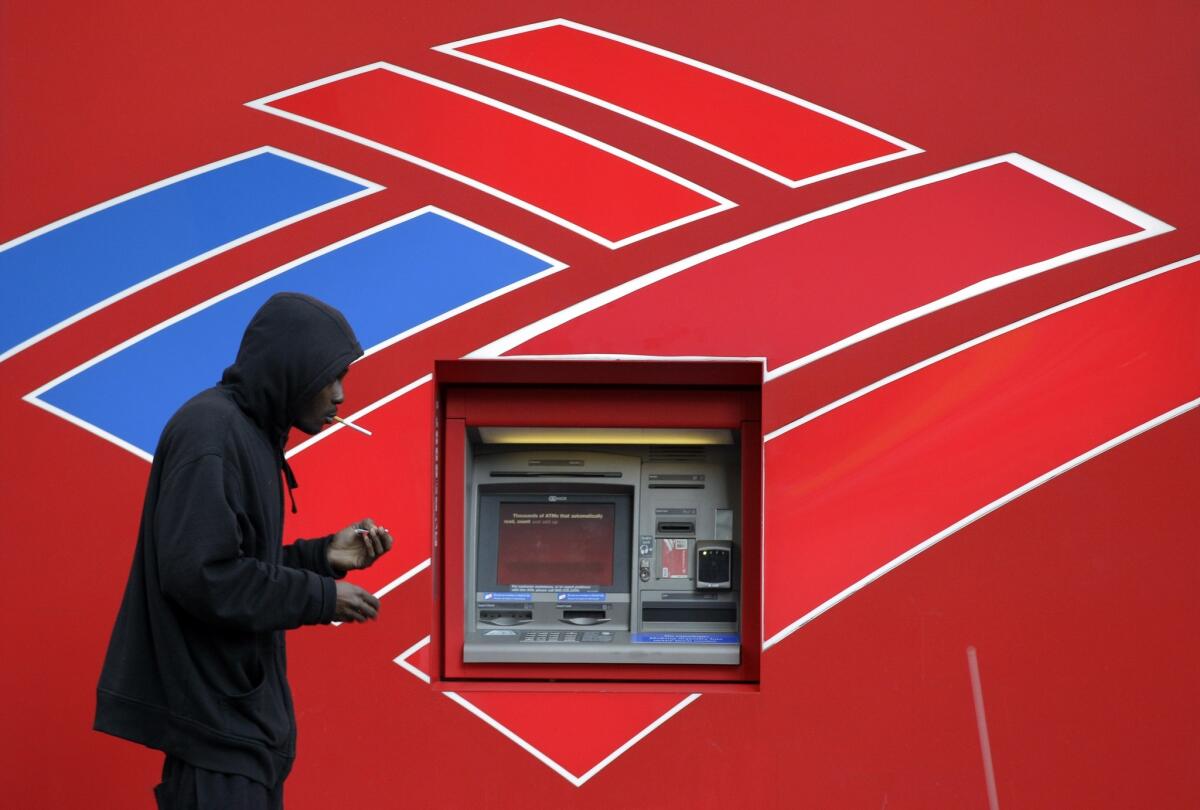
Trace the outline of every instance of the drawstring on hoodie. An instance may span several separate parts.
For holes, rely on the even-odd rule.
[[[298,511],[294,496],[293,489],[298,487],[298,483],[292,470],[281,450],[280,457],[288,491],[289,498],[291,503],[291,512],[295,515]]]

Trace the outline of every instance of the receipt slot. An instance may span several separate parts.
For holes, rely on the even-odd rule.
[[[751,689],[757,684],[761,631],[761,362],[743,361],[460,360],[436,364],[434,597],[434,685],[448,689],[555,681],[641,689],[650,682]]]

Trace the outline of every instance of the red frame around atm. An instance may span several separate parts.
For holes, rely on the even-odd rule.
[[[609,691],[757,691],[760,683],[762,551],[762,363],[757,361],[593,360],[502,360],[444,360],[435,363],[435,451],[433,571],[433,628],[431,634],[431,682],[436,690],[570,690],[594,688]],[[464,639],[464,519],[467,495],[464,465],[470,428],[481,426],[530,427],[593,427],[730,429],[738,433],[741,450],[742,512],[741,563],[741,662],[738,666],[618,664],[467,664],[460,657]]]

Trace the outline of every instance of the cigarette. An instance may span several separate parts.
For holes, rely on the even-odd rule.
[[[358,425],[336,416],[334,416],[332,420],[353,429],[368,436],[373,436],[372,432]]]

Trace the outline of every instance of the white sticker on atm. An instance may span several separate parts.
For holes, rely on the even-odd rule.
[[[486,636],[513,636],[517,635],[517,632],[512,630],[489,630],[483,634]]]
[[[585,592],[570,592],[566,593],[557,593],[557,601],[564,602],[602,602],[607,601],[607,593]]]
[[[531,593],[501,592],[486,592],[481,595],[484,602],[501,602],[503,601],[512,602],[516,601],[525,602],[531,601],[533,597]]]

